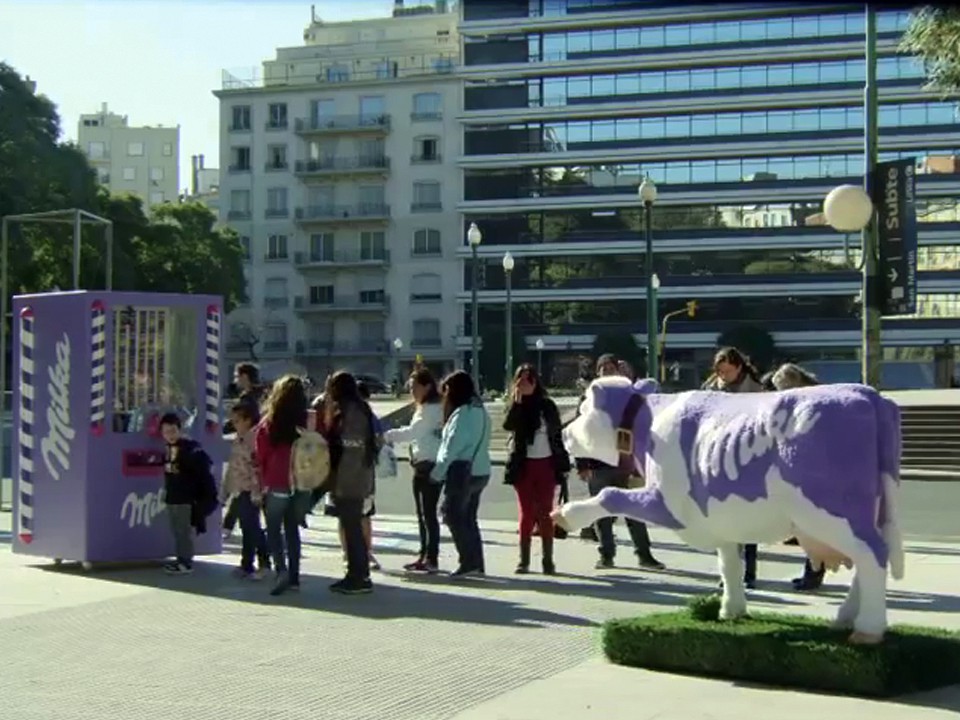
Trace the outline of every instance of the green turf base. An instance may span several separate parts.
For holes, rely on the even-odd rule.
[[[881,646],[857,646],[847,643],[848,631],[833,630],[826,621],[806,617],[759,614],[738,621],[717,621],[712,611],[719,602],[711,598],[693,602],[690,610],[608,621],[603,627],[603,647],[607,656],[613,663],[641,668],[872,697],[887,697],[960,683],[960,634],[940,629],[899,626],[889,629]]]

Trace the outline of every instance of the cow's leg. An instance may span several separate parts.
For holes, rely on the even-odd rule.
[[[855,620],[859,612],[860,604],[860,588],[856,573],[853,574],[848,592],[838,611],[834,624],[834,628],[849,630],[853,629]]]
[[[629,489],[606,487],[595,496],[587,500],[568,502],[552,514],[553,519],[566,530],[571,531],[591,524],[604,517],[611,516],[620,516],[671,529],[680,529],[680,525],[673,517],[666,506],[659,488],[653,487],[638,489]]]
[[[717,550],[720,574],[723,580],[723,593],[719,618],[724,619],[733,619],[745,616],[747,608],[745,589],[743,579],[743,562],[737,544],[723,544]]]
[[[864,644],[873,644],[881,642],[887,626],[886,597],[887,573],[886,567],[879,564],[872,553],[866,552],[854,559],[854,577],[848,599],[854,596],[856,604],[853,626],[854,631],[850,637],[851,643]],[[839,611],[844,612],[847,601]],[[838,612],[838,623],[841,616]]]

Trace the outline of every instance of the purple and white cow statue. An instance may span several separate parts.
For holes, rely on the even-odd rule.
[[[624,516],[673,530],[692,547],[717,551],[724,586],[720,618],[737,618],[747,613],[740,543],[777,543],[795,535],[814,564],[822,562],[833,571],[841,565],[854,568],[853,582],[835,621],[838,627],[852,628],[851,643],[880,643],[886,628],[886,566],[896,580],[904,576],[903,540],[898,524],[900,425],[898,406],[867,386],[850,384],[817,386],[774,393],[734,394],[696,391],[673,395],[660,394],[646,381],[631,382],[622,376],[596,379],[588,389],[578,417],[564,430],[564,440],[570,455],[616,465],[628,454],[647,482],[640,490],[608,488],[592,499],[567,503],[553,514],[556,521],[571,532],[606,516]]]

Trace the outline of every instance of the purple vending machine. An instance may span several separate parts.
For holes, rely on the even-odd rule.
[[[163,502],[163,442],[159,434],[159,419],[164,412],[177,412],[183,420],[185,434],[200,442],[213,461],[217,482],[229,449],[222,436],[220,412],[220,362],[221,298],[213,296],[99,291],[75,291],[16,296],[13,300],[13,400],[14,552],[81,563],[89,570],[91,563],[159,559],[172,555],[173,545]],[[207,519],[208,531],[196,538],[196,554],[218,554],[222,548],[218,511]]]

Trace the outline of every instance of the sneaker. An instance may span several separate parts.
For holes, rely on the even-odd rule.
[[[615,567],[614,560],[613,558],[601,558],[596,562],[595,567],[597,569],[610,569]]]
[[[377,559],[371,554],[369,557],[369,568],[374,571],[378,571],[382,570],[381,565]]]
[[[424,571],[428,574],[436,574],[440,572],[438,565],[436,562],[425,561],[423,564]]]
[[[409,572],[426,572],[426,564],[423,559],[419,559],[413,562],[408,563],[403,566],[404,571]]]
[[[643,557],[639,558],[639,566],[644,569],[661,571],[666,569],[666,566],[651,556],[647,557]]]
[[[192,573],[193,571],[192,567],[181,562],[174,562],[164,566],[164,572],[170,575],[187,575]]]
[[[235,567],[231,572],[231,576],[235,578],[242,579],[246,578],[249,575],[253,575],[252,571],[248,571],[241,567]]]
[[[459,568],[451,573],[451,577],[462,578],[475,578],[484,577],[486,573],[481,569],[471,569]]]
[[[360,581],[349,580],[345,578],[330,585],[330,590],[340,594],[351,595],[368,594],[373,591],[373,586],[372,581],[368,578],[364,580]]]
[[[279,596],[289,589],[291,586],[288,576],[286,572],[277,573],[277,578],[274,586],[269,593],[273,596]]]
[[[223,541],[227,541],[231,540],[233,536],[235,531],[231,529],[224,529],[222,533],[222,537]]]

